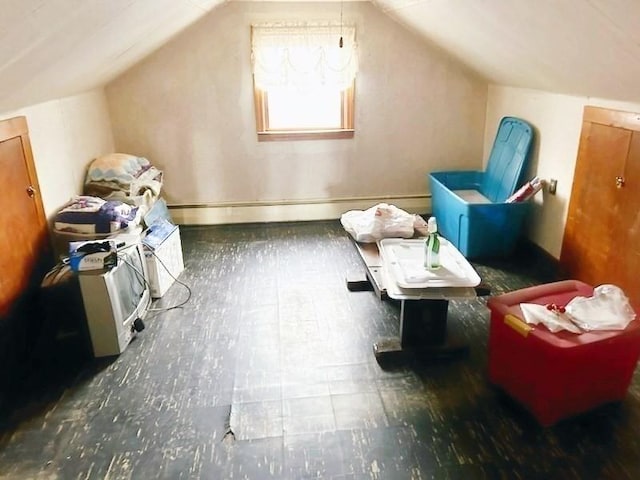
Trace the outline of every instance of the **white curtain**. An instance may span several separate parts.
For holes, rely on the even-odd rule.
[[[345,89],[351,86],[357,71],[357,48],[355,38],[355,26],[328,24],[265,24],[252,26],[252,62],[254,78],[257,87],[263,89],[278,86],[295,86],[303,88],[317,86],[333,86]],[[342,47],[340,47],[340,38],[342,38]]]

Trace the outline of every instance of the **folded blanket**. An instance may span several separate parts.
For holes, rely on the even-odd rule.
[[[59,213],[91,213],[98,212],[106,202],[103,199],[91,196],[76,196],[61,209]]]
[[[99,234],[115,232],[139,222],[137,218],[138,208],[119,201],[106,201],[97,197],[85,196],[76,196],[57,213],[54,222],[54,227],[57,231],[84,234]]]
[[[159,196],[163,180],[163,172],[150,164],[146,158],[127,154],[113,153],[98,158],[91,162],[86,175],[84,190],[85,195],[97,196],[105,198],[116,192],[122,192],[127,196],[134,197],[144,195],[148,190],[153,197]]]
[[[114,182],[128,185],[140,175],[144,171],[150,168],[151,164],[146,158],[126,154],[115,153],[96,158],[90,165],[87,174],[86,181],[89,182],[101,181]]]

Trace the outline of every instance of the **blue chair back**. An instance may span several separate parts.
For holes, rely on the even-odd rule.
[[[493,203],[503,203],[521,184],[523,175],[526,170],[533,138],[533,130],[530,124],[520,119],[512,117],[504,117],[501,121],[494,142],[480,188],[481,193]]]

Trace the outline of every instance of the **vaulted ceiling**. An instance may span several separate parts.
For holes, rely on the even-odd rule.
[[[388,15],[461,61],[493,83],[583,96],[640,102],[640,0],[373,0],[374,4]],[[133,65],[195,21],[227,0],[0,0],[0,112],[83,92],[105,84]]]
[[[480,73],[492,83],[544,90],[552,92],[636,102],[640,101],[640,0],[374,0],[379,7],[402,23],[423,35]]]
[[[105,84],[133,65],[225,0],[0,0],[0,112],[19,107],[80,93]]]

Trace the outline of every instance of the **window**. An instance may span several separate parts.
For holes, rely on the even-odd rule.
[[[277,140],[335,138],[352,138],[354,131],[354,88],[357,63],[354,27],[337,25],[277,25],[252,26],[252,57],[257,130],[259,140]]]
[[[354,117],[353,113],[354,99],[354,90],[353,86],[343,90],[333,87],[317,87],[301,90],[295,87],[277,86],[264,89],[255,88],[256,112],[258,137],[260,141],[302,139],[352,138],[354,133]]]

